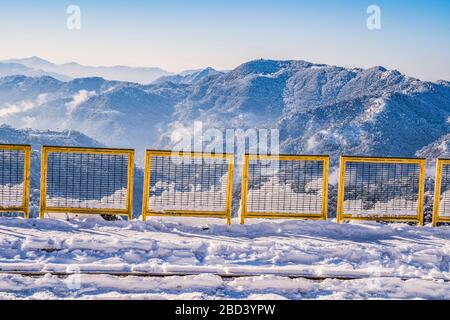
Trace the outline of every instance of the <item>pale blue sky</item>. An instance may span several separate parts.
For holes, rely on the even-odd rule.
[[[59,63],[74,61],[89,65],[108,65],[157,66],[172,72],[209,66],[219,69],[231,69],[246,61],[259,58],[276,59],[297,59],[336,65],[366,67],[381,65],[399,70],[409,75],[428,80],[450,79],[450,0],[421,1],[417,0],[378,1],[352,0],[319,1],[281,0],[276,1],[250,0],[207,1],[203,0],[91,1],[84,0],[62,1],[26,1],[0,0],[0,59],[37,56]],[[81,30],[71,31],[66,28],[66,9],[71,3],[81,7]],[[380,5],[382,30],[376,31],[366,29],[367,7],[372,4]]]

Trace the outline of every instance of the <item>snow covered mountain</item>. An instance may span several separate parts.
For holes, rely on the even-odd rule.
[[[406,76],[397,71],[378,67],[367,69],[351,69],[299,61],[254,60],[243,64],[228,72],[217,72],[211,68],[175,77],[163,78],[147,86],[129,82],[110,81],[97,77],[77,79],[63,83],[49,76],[32,78],[23,76],[4,77],[0,79],[0,122],[19,128],[27,128],[59,130],[78,130],[108,146],[125,147],[134,147],[140,152],[148,147],[168,148],[172,146],[168,138],[173,129],[179,127],[192,128],[194,121],[202,121],[204,130],[211,128],[223,129],[232,128],[275,128],[280,129],[281,151],[292,153],[323,153],[332,155],[332,162],[336,163],[338,154],[360,154],[376,156],[413,156],[424,148],[448,143],[450,131],[450,86],[448,81],[426,82]],[[438,151],[426,153],[433,157],[441,155]]]
[[[56,79],[63,81],[67,81],[71,79],[70,77],[62,75],[57,73],[51,72],[46,72],[40,69],[31,68],[21,64],[17,63],[6,63],[0,62],[0,77],[10,76],[15,75],[22,75],[32,77],[46,76],[50,76]]]
[[[210,67],[198,70],[191,70],[185,71],[175,75],[163,76],[159,78],[152,83],[172,82],[176,84],[195,84],[199,82],[205,78],[214,75],[224,74],[222,72],[214,69]]]
[[[102,77],[110,80],[127,81],[145,84],[153,81],[162,76],[170,75],[170,73],[160,68],[117,66],[100,66],[94,67],[81,65],[77,63],[73,62],[61,64],[55,64],[38,57],[28,57],[30,58],[16,59],[11,59],[0,62],[19,64],[35,71],[45,72],[46,74],[51,76],[59,74],[61,78],[55,76],[55,78],[65,81],[69,79],[85,77]],[[21,72],[17,73],[10,73],[7,75],[30,75]]]
[[[4,124],[0,126],[0,144],[28,144],[32,145],[33,151],[39,151],[42,145],[66,146],[105,147],[100,143],[79,132],[67,130],[63,131],[54,131],[48,130],[42,131],[29,129],[19,130],[13,128]]]
[[[431,159],[435,159],[439,157],[444,158],[450,158],[450,134],[446,134],[434,142],[424,147],[416,152],[417,156]]]
[[[331,154],[335,164],[339,153],[354,154],[394,156],[414,156],[417,150],[443,137],[450,132],[449,120],[450,114],[450,88],[447,82],[431,83],[408,77],[394,70],[387,70],[381,67],[376,67],[369,69],[349,69],[332,66],[314,64],[302,61],[281,61],[259,60],[244,64],[225,74],[207,79],[193,87],[192,93],[175,106],[176,121],[188,126],[195,120],[201,120],[210,126],[222,128],[263,128],[279,128],[282,147],[282,151],[293,153],[320,153]]]

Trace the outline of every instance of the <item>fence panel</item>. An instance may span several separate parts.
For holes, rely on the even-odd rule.
[[[2,144],[0,148],[0,212],[22,212],[25,218],[29,218],[29,205],[30,183],[30,169],[31,147],[28,145],[10,145]]]
[[[231,221],[231,210],[232,188],[234,165],[234,154],[216,154],[189,152],[182,152],[155,150],[147,150],[145,160],[144,186],[142,215],[144,222],[148,216],[159,216],[166,215],[208,217],[225,217],[229,225]]]
[[[243,224],[246,218],[294,218],[327,219],[329,156],[288,155],[257,155],[245,154],[242,179],[241,212],[241,223]]]
[[[433,216],[432,223],[435,227],[438,223],[445,222],[450,222],[450,159],[438,159],[436,165],[435,185],[434,194]]]
[[[132,205],[134,162],[134,150],[124,149],[61,147],[43,146],[41,164],[41,204],[40,217],[44,218],[45,213],[52,212],[91,214],[102,214],[125,215],[132,219]]]
[[[425,159],[409,158],[385,158],[340,156],[340,172],[338,196],[337,217],[338,223],[345,220],[374,220],[397,221],[410,221],[423,225],[423,205],[425,170]]]

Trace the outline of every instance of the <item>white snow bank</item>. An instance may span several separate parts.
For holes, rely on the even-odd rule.
[[[393,278],[382,278],[351,280],[343,280],[329,279],[322,281],[309,280],[300,278],[294,279],[277,276],[269,276],[247,277],[225,280],[218,276],[205,274],[205,275],[174,277],[122,277],[107,275],[72,275],[64,278],[51,275],[47,275],[40,277],[28,277],[17,275],[0,275],[0,299],[15,299],[19,298],[38,299],[187,299],[365,299],[369,298],[384,299],[450,299],[450,284],[446,282],[416,279],[404,281]]]
[[[405,224],[395,224],[385,225],[372,222],[337,224],[331,221],[273,220],[248,219],[245,226],[235,223],[228,227],[223,219],[157,217],[149,219],[146,224],[140,221],[101,221],[97,219],[75,219],[70,221],[49,219],[45,220],[9,218],[0,218],[0,271],[8,271],[64,272],[75,270],[81,272],[146,272],[213,273],[224,274],[237,273],[249,275],[271,274],[282,278],[272,281],[270,285],[287,289],[298,284],[282,277],[287,275],[346,277],[388,277],[419,278],[427,282],[419,282],[419,288],[432,288],[416,293],[421,297],[443,297],[442,288],[447,288],[447,295],[450,290],[447,284],[430,280],[450,280],[450,227],[444,226],[438,228],[409,226]],[[191,298],[217,295],[216,291],[205,294],[206,285],[196,292],[189,283],[182,293]],[[352,289],[342,281],[345,291],[332,297],[362,296],[373,294],[366,291],[360,292],[356,287]],[[121,287],[112,280],[113,289],[107,294],[108,298],[115,292],[126,291],[135,286],[139,288],[140,284],[132,284]],[[14,296],[13,289],[1,285],[0,290],[2,297]],[[402,289],[408,282],[392,282],[400,298]],[[299,292],[285,295],[279,290],[274,291],[269,288],[269,292],[286,297],[298,297]],[[16,276],[3,276],[2,281],[29,281]],[[252,295],[266,294],[261,288],[256,288]],[[51,289],[45,289],[50,297],[57,293]],[[409,290],[405,297],[410,297],[414,290],[413,285]],[[365,287],[371,279],[362,281],[361,287]],[[161,297],[157,291],[148,297]],[[252,286],[264,286],[259,281]],[[234,283],[238,283],[243,279],[236,279]],[[241,284],[243,289],[248,284]]]

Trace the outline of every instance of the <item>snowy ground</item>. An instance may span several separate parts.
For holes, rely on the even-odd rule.
[[[272,299],[416,299],[450,299],[450,289],[449,284],[441,281],[433,281],[416,279],[404,281],[394,278],[387,278],[348,280],[327,279],[323,281],[317,281],[300,278],[294,279],[277,276],[265,276],[238,278],[227,280],[215,275],[182,276],[158,278],[152,277],[137,277],[133,276],[121,277],[106,275],[84,275],[61,278],[50,275],[34,278],[12,275],[1,275],[0,280],[0,297],[4,299],[28,298],[33,299],[59,299],[63,298],[90,299],[259,299],[263,300]]]
[[[444,226],[438,228],[409,226],[404,224],[383,225],[374,222],[343,224],[339,225],[331,221],[265,220],[246,220],[250,224],[228,226],[221,219],[174,218],[149,219],[146,224],[140,221],[119,221],[109,222],[97,219],[47,220],[8,218],[0,218],[0,298],[189,298],[193,299],[216,298],[312,298],[450,298],[450,227]],[[195,276],[165,277],[120,276],[82,274],[90,272],[128,272],[147,273],[183,272],[192,273],[247,274],[247,277],[229,279],[210,274]],[[68,277],[46,275],[33,277],[4,273],[7,271],[77,273]],[[364,277],[358,280],[325,279],[320,281],[301,278],[291,279],[286,275],[325,277]]]

